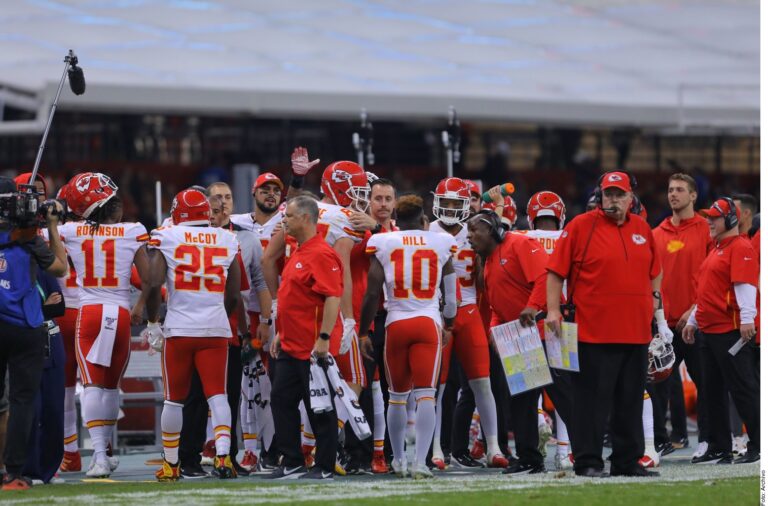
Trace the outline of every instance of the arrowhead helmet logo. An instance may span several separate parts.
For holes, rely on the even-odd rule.
[[[348,172],[341,170],[337,169],[332,171],[331,177],[334,182],[340,183],[352,180],[352,175]]]
[[[608,176],[608,181],[611,182],[617,182],[622,180],[622,178],[620,175],[616,174],[610,174],[612,175]]]
[[[638,234],[633,234],[632,237],[633,242],[638,245],[646,244],[646,240],[642,235]]]

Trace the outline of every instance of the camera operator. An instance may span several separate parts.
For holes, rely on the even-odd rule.
[[[46,217],[50,246],[39,236],[34,228],[20,228],[14,219],[9,221],[5,210],[14,205],[21,196],[13,179],[0,176],[0,208],[3,212],[0,222],[0,382],[4,382],[6,366],[9,371],[10,389],[9,393],[10,409],[7,432],[7,442],[4,454],[7,472],[1,487],[6,490],[22,490],[30,488],[32,482],[20,474],[27,458],[27,445],[34,415],[34,402],[40,383],[44,360],[44,349],[47,342],[47,329],[43,323],[42,301],[36,285],[38,267],[55,276],[64,276],[68,270],[65,251],[57,230],[59,215],[63,210],[58,202],[47,208]]]

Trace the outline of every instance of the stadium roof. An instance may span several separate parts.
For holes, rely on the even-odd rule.
[[[671,126],[682,124],[749,127],[759,126],[759,1],[623,0],[543,1],[531,0],[293,0],[277,1],[231,0],[22,0],[4,3],[0,16],[0,61],[8,71],[0,77],[0,101],[19,106],[40,107],[53,95],[63,68],[62,58],[70,47],[75,50],[86,73],[87,93],[77,98],[66,88],[59,106],[69,110],[238,114],[297,117],[352,118],[364,106],[374,117],[410,119],[444,117],[452,104],[463,119],[521,121],[607,125]]]

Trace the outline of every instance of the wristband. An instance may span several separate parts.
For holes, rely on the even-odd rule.
[[[322,340],[326,341],[330,340],[330,336],[328,333],[322,332],[319,334],[319,338]]]
[[[303,187],[304,177],[305,176],[301,176],[294,174],[292,174],[292,178],[290,184],[290,186],[296,189],[300,189]]]
[[[260,316],[259,319],[261,324],[272,325],[272,318],[265,318]]]

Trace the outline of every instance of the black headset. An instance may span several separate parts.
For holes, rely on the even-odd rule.
[[[720,208],[716,200],[713,207],[719,211],[724,218],[724,222],[726,230],[730,230],[738,225],[739,221],[737,213],[737,209],[733,200],[729,197],[721,197],[717,200],[724,200],[729,206],[729,211],[726,213]]]
[[[506,229],[500,217],[494,211],[487,209],[482,209],[476,214],[480,216],[478,219],[483,222],[489,225],[492,238],[498,243],[501,243],[506,233]]]
[[[602,209],[602,190],[601,186],[604,178],[607,174],[617,172],[627,175],[630,181],[630,189],[634,192],[637,186],[637,181],[634,175],[624,170],[614,170],[602,174],[597,181],[597,185],[593,193],[598,208]],[[631,213],[639,214],[640,205],[638,200],[633,202]],[[637,211],[634,211],[636,207]]]

